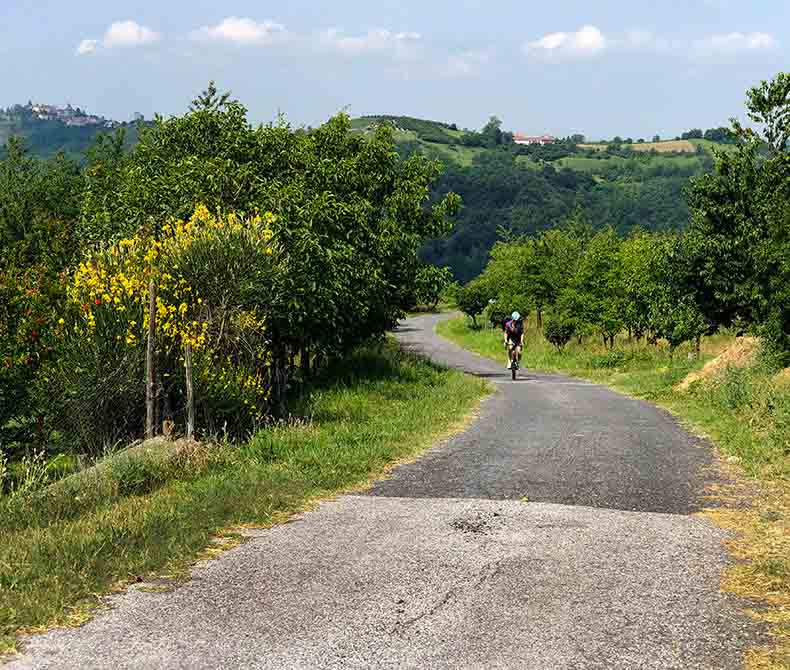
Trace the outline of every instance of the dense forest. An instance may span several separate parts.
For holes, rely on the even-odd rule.
[[[423,251],[424,260],[440,265],[450,265],[457,280],[465,282],[479,274],[487,261],[491,249],[497,240],[513,236],[534,234],[554,227],[564,220],[580,205],[596,227],[611,226],[623,234],[638,227],[659,231],[682,229],[688,220],[688,209],[682,192],[690,177],[703,173],[714,164],[707,154],[693,162],[674,165],[671,158],[640,156],[612,164],[602,161],[597,175],[547,163],[537,168],[523,166],[515,152],[502,150],[488,152],[476,158],[470,167],[448,162],[436,189],[439,196],[451,191],[459,194],[464,204],[458,223],[449,237],[430,242]]]

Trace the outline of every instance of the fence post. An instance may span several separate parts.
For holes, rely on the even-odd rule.
[[[156,316],[156,287],[153,277],[149,282],[149,300],[147,346],[146,357],[146,418],[145,435],[146,439],[154,438],[155,432],[155,346]]]
[[[192,440],[194,435],[195,413],[193,387],[193,378],[192,349],[191,344],[186,344],[184,351],[186,385],[187,405],[187,427],[186,436],[188,440]]]

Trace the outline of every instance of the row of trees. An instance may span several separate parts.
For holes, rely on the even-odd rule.
[[[610,347],[621,331],[655,340],[663,337],[672,349],[687,341],[694,341],[724,325],[759,331],[784,363],[790,353],[790,87],[790,74],[781,74],[770,82],[764,82],[748,92],[748,117],[762,130],[762,135],[735,122],[732,131],[740,139],[733,151],[717,153],[714,172],[693,178],[687,192],[691,220],[685,232],[652,233],[638,230],[623,238],[611,227],[594,232],[580,206],[559,228],[497,244],[483,274],[464,288],[459,299],[460,306],[474,318],[495,299],[494,319],[516,309],[525,313],[536,309],[539,325],[548,313],[547,334],[560,347],[574,335],[599,334]]]
[[[344,354],[369,338],[379,336],[419,298],[430,301],[447,275],[421,265],[416,255],[425,238],[445,235],[460,201],[454,194],[429,200],[430,186],[439,174],[439,165],[419,156],[400,160],[389,128],[381,126],[370,139],[351,133],[349,119],[342,114],[312,132],[295,132],[284,123],[254,128],[247,121],[245,107],[210,86],[185,116],[155,122],[131,153],[124,152],[124,137],[104,138],[91,150],[85,169],[62,157],[46,162],[31,159],[19,141],[12,141],[0,172],[0,447],[48,443],[54,437],[81,450],[96,449],[141,433],[146,414],[145,369],[153,354],[155,421],[184,419],[188,372],[193,372],[199,423],[212,430],[246,431],[275,410],[290,386],[295,363],[307,375],[311,365]]]

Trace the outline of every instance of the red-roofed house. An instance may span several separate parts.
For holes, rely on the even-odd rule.
[[[527,136],[516,132],[513,137],[515,144],[524,145],[543,145],[556,143],[557,139],[551,135],[531,136]]]

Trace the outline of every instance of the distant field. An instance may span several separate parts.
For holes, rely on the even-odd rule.
[[[450,160],[462,166],[467,167],[471,166],[475,158],[487,150],[479,147],[468,147],[460,145],[450,145],[425,141],[419,143],[426,149],[429,156],[433,158],[437,158],[441,160]]]
[[[667,140],[669,141],[637,143],[622,146],[628,147],[635,151],[649,151],[654,150],[660,153],[693,153],[697,150],[695,144],[688,140]],[[578,144],[580,148],[599,151],[606,151],[608,144]]]
[[[608,158],[602,159],[574,156],[565,158],[555,161],[556,164],[564,168],[569,168],[578,171],[592,173],[597,173],[615,163],[623,162],[627,160],[619,156],[612,156]]]

